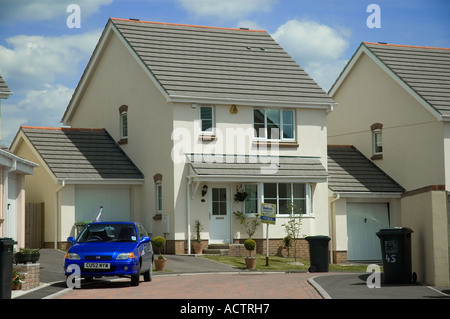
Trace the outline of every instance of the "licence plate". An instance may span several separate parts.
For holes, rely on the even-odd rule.
[[[102,263],[93,262],[89,263],[85,263],[84,265],[84,268],[89,269],[110,269],[110,263]]]

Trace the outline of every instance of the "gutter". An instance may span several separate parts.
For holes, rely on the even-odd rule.
[[[55,191],[55,198],[54,196],[55,202],[55,221],[54,219],[55,224],[54,229],[55,233],[54,242],[54,249],[59,249],[57,248],[58,238],[58,196],[60,192],[65,186],[65,180],[63,180],[62,179],[61,184]]]

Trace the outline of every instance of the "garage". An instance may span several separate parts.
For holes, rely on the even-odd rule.
[[[77,185],[75,192],[75,219],[77,222],[82,221],[93,221],[97,216],[101,207],[103,207],[101,218],[102,221],[129,221],[131,217],[130,187],[114,187],[98,186],[94,187]]]
[[[389,203],[347,203],[347,226],[348,244],[347,259],[350,261],[380,261],[382,256],[381,255],[380,240],[376,234],[381,228],[389,227]]]

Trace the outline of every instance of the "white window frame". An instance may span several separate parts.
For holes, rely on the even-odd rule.
[[[120,135],[121,139],[125,139],[128,138],[128,116],[127,111],[124,111],[120,113]],[[124,119],[126,119],[126,129],[124,129]]]
[[[276,190],[277,192],[276,197],[277,213],[276,215],[280,217],[290,216],[292,214],[280,214],[279,211],[279,189],[278,185],[281,184],[290,184],[291,190],[291,202],[293,205],[293,200],[295,199],[293,189],[293,185],[296,184],[304,184],[305,186],[305,213],[298,215],[304,217],[311,216],[313,215],[312,202],[312,200],[311,183],[305,182],[307,183],[299,183],[293,182],[295,183],[285,182],[276,182],[268,184],[277,184],[277,188]],[[258,189],[261,189],[261,193],[259,197],[260,197],[261,203],[264,203],[264,184],[266,183],[262,183],[260,188]]]
[[[377,129],[372,131],[372,141],[373,155],[382,155],[383,153],[383,146],[382,135],[382,131],[381,129]],[[381,147],[381,151],[377,151],[378,146],[379,147]],[[377,137],[380,137],[380,139],[378,142]]]
[[[157,181],[155,184],[156,202],[156,207],[157,213],[162,213],[163,209],[162,190],[162,183],[161,181]]]
[[[254,108],[252,114],[252,118],[254,133],[254,140],[273,141],[281,141],[292,142],[296,141],[296,111],[293,109],[288,109]],[[268,110],[279,110],[279,138],[276,139],[272,138],[267,138],[268,134],[267,111]],[[293,138],[283,138],[283,129],[284,125],[283,118],[283,112],[292,112],[292,122]],[[264,113],[264,136],[258,137],[256,133],[255,126],[255,119],[254,112],[261,109]]]
[[[214,135],[215,131],[215,109],[213,105],[202,105],[198,108],[199,110],[199,115],[200,131],[202,135]],[[211,130],[203,130],[203,123],[202,114],[201,112],[202,108],[211,108]]]

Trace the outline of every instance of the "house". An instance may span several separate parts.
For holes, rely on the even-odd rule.
[[[412,244],[413,271],[417,273],[418,280],[435,285],[449,285],[449,257],[450,227],[448,215],[449,210],[450,168],[450,49],[387,44],[383,43],[362,43],[359,47],[328,93],[339,104],[328,117],[328,140],[330,144],[348,144],[354,146],[377,166],[389,175],[405,189],[400,201],[400,218],[390,215],[390,226],[410,227],[413,231],[411,238]]]
[[[331,250],[332,261],[338,263],[349,262],[378,262],[382,259],[380,241],[376,234],[380,229],[389,227],[391,222],[400,219],[400,199],[404,189],[395,181],[353,146],[347,145],[328,145],[329,199]]]
[[[145,176],[141,189],[140,203],[131,214],[144,223],[148,232],[167,237],[166,252],[175,254],[190,253],[195,220],[199,220],[203,227],[201,234],[202,240],[209,243],[232,243],[247,239],[247,235],[232,212],[240,211],[251,217],[260,212],[260,206],[264,203],[276,204],[276,224],[259,228],[253,237],[258,241],[258,249],[264,252],[266,232],[269,228],[271,254],[276,252],[286,234],[283,226],[292,211],[288,208],[294,203],[303,217],[303,233],[310,235],[328,235],[327,140],[326,116],[335,103],[279,45],[266,31],[207,27],[110,18],[62,119],[63,124],[71,127],[105,128]],[[235,200],[235,196],[244,192],[248,195],[244,201]],[[68,235],[69,224],[64,226]]]
[[[18,247],[25,247],[25,176],[33,174],[33,169],[38,166],[32,162],[13,154],[4,147],[0,145],[0,237],[4,237],[13,238],[17,243]],[[9,97],[12,93],[0,75],[0,101]],[[1,126],[0,128],[0,138],[1,136]]]
[[[27,197],[27,203],[44,203],[45,211],[44,244],[45,248],[66,248],[66,237],[76,235],[75,222],[87,222],[95,220],[101,211],[102,220],[128,220],[136,218],[132,212],[139,210],[139,202],[140,188],[144,178],[142,174],[104,129],[83,129],[21,126],[11,145],[11,151],[20,156],[31,160],[39,165],[32,176],[28,176],[26,181]]]

